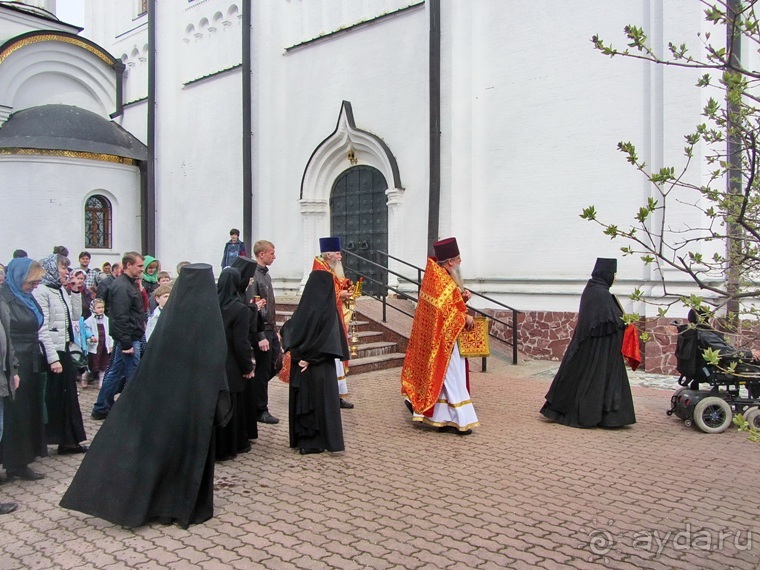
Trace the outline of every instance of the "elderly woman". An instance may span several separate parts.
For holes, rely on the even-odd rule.
[[[29,466],[37,457],[47,456],[47,448],[44,423],[43,382],[44,363],[37,333],[44,321],[41,308],[31,293],[40,283],[44,271],[39,263],[28,258],[19,258],[11,261],[8,267],[8,278],[0,290],[0,312],[7,315],[11,342],[15,350],[20,382],[13,398],[6,398],[4,414],[4,433],[0,450],[3,464],[9,477],[30,480],[42,479],[43,475],[32,470]]]
[[[46,386],[46,402],[48,415],[47,432],[48,444],[58,444],[58,454],[83,453],[88,449],[80,443],[86,439],[78,398],[76,381],[77,371],[70,354],[69,345],[73,340],[72,322],[77,321],[81,315],[82,293],[68,293],[64,286],[67,280],[69,259],[55,253],[39,261],[46,273],[42,277],[42,286],[34,291],[34,295],[43,311],[44,323],[40,331],[40,340],[43,346],[50,372]]]

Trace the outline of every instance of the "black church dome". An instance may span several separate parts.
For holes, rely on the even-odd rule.
[[[70,151],[112,155],[144,161],[147,157],[147,147],[119,125],[85,109],[67,105],[44,105],[18,111],[12,114],[0,129],[0,148],[43,149],[47,150]]]

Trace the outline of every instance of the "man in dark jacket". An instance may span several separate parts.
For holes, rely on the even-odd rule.
[[[108,290],[118,276],[121,275],[122,269],[121,265],[118,263],[114,263],[111,268],[111,273],[107,275],[101,274],[98,279],[97,290],[96,296],[104,301],[106,305],[106,315],[109,311]]]
[[[122,259],[123,269],[121,274],[108,289],[109,307],[109,322],[110,334],[114,341],[114,354],[112,363],[104,379],[92,412],[92,419],[101,420],[106,418],[111,409],[122,378],[129,382],[140,362],[140,342],[145,330],[145,311],[143,299],[138,287],[138,283],[142,276],[144,265],[144,258],[137,252],[127,252]]]

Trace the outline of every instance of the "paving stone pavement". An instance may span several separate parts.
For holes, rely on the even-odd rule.
[[[215,518],[186,530],[157,524],[130,530],[87,516],[57,506],[82,457],[52,455],[32,465],[48,477],[40,482],[11,482],[0,486],[0,500],[18,501],[19,510],[0,519],[0,569],[237,568],[535,568],[760,569],[760,495],[757,491],[760,448],[732,429],[720,435],[705,435],[666,415],[671,391],[637,385],[633,388],[638,424],[621,430],[580,430],[547,423],[537,414],[557,363],[527,362],[516,366],[491,358],[487,374],[472,362],[471,387],[481,425],[469,436],[436,433],[412,423],[399,395],[399,369],[348,377],[354,409],[343,411],[346,453],[299,456],[287,447],[287,386],[274,379],[270,386],[271,411],[283,420],[279,425],[262,425],[252,452],[216,466]],[[89,413],[96,389],[82,391],[82,409]],[[98,425],[86,416],[87,434],[94,434]]]

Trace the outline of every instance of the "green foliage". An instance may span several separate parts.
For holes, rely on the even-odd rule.
[[[599,225],[606,236],[626,242],[620,249],[624,256],[636,255],[659,276],[662,292],[660,297],[645,296],[638,288],[630,297],[634,300],[657,304],[669,308],[678,297],[670,292],[665,275],[679,272],[693,281],[717,307],[727,306],[731,314],[760,314],[749,301],[760,296],[760,156],[757,142],[760,137],[760,70],[749,68],[734,55],[732,43],[724,41],[728,35],[750,47],[760,45],[760,23],[755,9],[760,0],[744,0],[736,14],[730,11],[726,0],[704,0],[704,18],[710,31],[695,30],[695,49],[681,41],[655,46],[644,28],[633,23],[624,27],[625,47],[619,49],[598,35],[591,38],[594,49],[606,56],[643,60],[653,64],[701,71],[694,88],[703,91],[704,105],[692,131],[684,135],[683,162],[650,169],[639,156],[634,141],[621,141],[616,146],[627,162],[652,184],[652,197],[634,213],[632,222],[625,224],[605,221],[593,205],[584,209],[580,218]],[[670,213],[674,203],[695,209],[699,223],[688,226]],[[690,177],[702,180],[698,186],[685,176],[695,156],[702,161],[702,171]],[[687,306],[700,306],[702,297],[679,299]],[[729,155],[728,147],[736,149]]]
[[[746,432],[749,434],[747,439],[755,443],[760,443],[760,432],[753,426],[748,423],[742,414],[736,414],[733,419],[733,423],[738,427],[737,431],[742,432]]]

